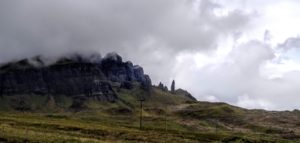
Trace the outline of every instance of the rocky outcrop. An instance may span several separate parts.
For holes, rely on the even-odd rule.
[[[174,94],[190,99],[192,101],[196,101],[198,100],[194,97],[187,91],[179,88],[180,89],[177,89],[174,93]]]
[[[173,80],[171,86],[171,93],[175,93],[175,80]]]
[[[168,87],[164,85],[164,84],[160,82],[158,86],[158,88],[162,90],[163,91],[168,91]]]
[[[103,58],[98,55],[84,56],[76,54],[66,57],[61,58],[54,63],[46,66],[43,61],[38,57],[23,60],[6,64],[0,67],[0,95],[29,94],[62,94],[72,96],[84,95],[87,97],[96,97],[100,100],[116,101],[117,97],[112,87],[111,83],[118,83],[123,88],[132,88],[131,84],[134,82],[139,82],[143,89],[149,89],[151,86],[151,80],[148,75],[145,75],[142,67],[138,66],[134,66],[131,62],[123,62],[121,57],[114,53],[112,53]]]
[[[144,74],[144,72],[143,68],[137,65],[133,65],[130,61],[124,62],[123,62],[121,57],[119,55],[115,54],[109,54],[102,60],[101,64],[101,68],[103,72],[110,81],[115,82],[120,82],[123,87],[127,87],[129,88],[131,87],[130,83],[135,81],[141,83],[142,87],[143,88],[147,90],[151,87],[152,84],[149,76]]]

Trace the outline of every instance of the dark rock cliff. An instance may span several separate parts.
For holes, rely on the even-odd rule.
[[[31,94],[39,94],[43,95],[48,94],[62,94],[72,96],[84,95],[86,97],[96,97],[102,100],[114,101],[118,98],[113,89],[111,83],[119,83],[116,85],[120,85],[120,88],[132,88],[131,84],[134,82],[138,82],[144,90],[149,90],[151,86],[151,80],[148,75],[145,75],[142,67],[134,65],[130,62],[123,62],[121,57],[113,52],[102,59],[100,55],[96,55],[96,54],[86,57],[77,54],[67,57],[61,58],[53,64],[45,65],[39,56],[31,59],[26,59],[19,61],[6,64],[0,67],[0,95]]]

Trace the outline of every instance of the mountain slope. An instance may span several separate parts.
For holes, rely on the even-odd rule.
[[[182,89],[178,89],[173,92],[169,91],[162,83],[157,86],[152,85],[150,77],[146,75],[140,66],[135,66],[130,62],[123,62],[121,57],[115,54],[110,54],[102,59],[99,55],[92,55],[88,57],[77,55],[62,58],[47,66],[39,57],[6,64],[0,67],[1,86],[0,107],[0,142],[181,142],[278,142],[300,142],[300,114],[299,110],[278,112],[259,110],[249,110],[223,103],[198,102],[191,94]],[[142,127],[139,126],[142,112]]]

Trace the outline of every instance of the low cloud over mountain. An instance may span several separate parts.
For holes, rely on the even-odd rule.
[[[4,63],[12,60],[41,55],[51,60],[66,54],[77,52],[84,54],[97,53],[104,54],[115,51],[127,60],[131,60],[140,65],[151,75],[154,84],[160,81],[166,84],[170,84],[172,79],[176,79],[178,85],[187,89],[200,100],[222,101],[250,108],[261,108],[278,110],[300,108],[298,102],[298,91],[300,68],[299,49],[299,40],[297,36],[300,32],[298,17],[300,3],[293,1],[266,1],[262,2],[250,0],[242,1],[233,1],[229,4],[224,1],[196,0],[182,0],[178,1],[166,0],[162,1],[158,0],[151,1],[105,0],[100,1],[94,0],[85,1],[79,0],[42,1],[36,0],[23,1],[9,0],[1,0],[0,5],[0,63]]]

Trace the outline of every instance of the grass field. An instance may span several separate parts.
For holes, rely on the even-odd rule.
[[[138,88],[130,90],[125,90],[121,89],[118,93],[119,101],[112,103],[99,101],[91,99],[85,102],[85,109],[77,111],[66,108],[71,105],[72,98],[64,96],[30,96],[21,99],[30,105],[31,110],[27,111],[19,111],[13,110],[12,101],[20,100],[19,96],[1,97],[0,104],[0,143],[4,142],[37,143],[75,143],[79,142],[94,143],[116,143],[120,142],[131,143],[145,142],[154,143],[210,143],[285,143],[299,142],[300,138],[300,115],[298,111],[292,112],[271,112],[256,110],[248,110],[222,103],[197,102],[188,100],[182,96],[178,96],[153,88],[151,95],[148,95]],[[144,95],[146,100],[143,104],[142,128],[140,128],[140,103],[137,101],[138,95]]]
[[[168,142],[172,143],[195,142],[283,142],[297,142],[290,140],[285,140],[278,137],[265,134],[248,133],[244,133],[237,131],[226,131],[221,129],[217,130],[198,131],[189,126],[177,122],[178,120],[171,117],[164,118],[162,117],[143,117],[143,126],[141,130],[139,127],[139,118],[136,116],[109,116],[92,114],[87,112],[75,113],[53,114],[29,113],[8,113],[2,112],[0,115],[0,142],[71,142],[87,142],[91,143],[96,142],[105,142],[109,143],[120,142]]]

